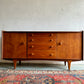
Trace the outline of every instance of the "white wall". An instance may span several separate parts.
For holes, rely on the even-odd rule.
[[[0,30],[82,30],[82,29],[84,26],[84,0],[0,0]]]
[[[35,31],[39,30],[43,30],[46,31],[44,30],[50,31],[48,30],[54,31],[52,30],[59,31],[79,31],[83,30],[84,24],[84,0],[0,0],[0,38],[1,36],[1,31],[4,30],[13,30],[17,31],[18,30],[23,31],[28,30],[26,31],[31,30]],[[0,54],[1,52],[1,42],[0,44]]]

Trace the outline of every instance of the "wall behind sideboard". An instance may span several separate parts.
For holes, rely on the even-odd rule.
[[[1,57],[1,31],[3,30],[22,31],[26,31],[30,30],[37,31],[37,30],[44,31],[79,31],[84,30],[83,27],[84,29],[84,0],[0,0],[0,59]]]

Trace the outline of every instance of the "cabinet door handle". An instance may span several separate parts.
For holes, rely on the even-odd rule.
[[[62,45],[62,42],[59,42],[58,45]]]
[[[24,45],[24,42],[22,42],[18,45]]]

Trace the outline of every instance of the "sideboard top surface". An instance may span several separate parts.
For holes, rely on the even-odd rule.
[[[10,32],[8,33],[13,32],[19,32],[17,33],[22,32],[24,33],[25,32],[31,32],[29,33],[34,32],[54,32],[52,33],[57,32],[84,32],[82,31],[1,31],[4,32]]]

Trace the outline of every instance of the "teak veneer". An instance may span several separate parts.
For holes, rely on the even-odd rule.
[[[20,65],[21,64],[21,60],[55,60],[64,61],[66,66],[66,62],[68,62],[68,69],[70,70],[71,61],[74,61],[83,60],[83,33],[82,31],[78,32],[19,32],[13,31],[15,32],[11,31],[3,31],[2,34],[2,58],[6,60],[13,60],[14,64],[14,68],[16,68],[16,64],[18,60]]]

